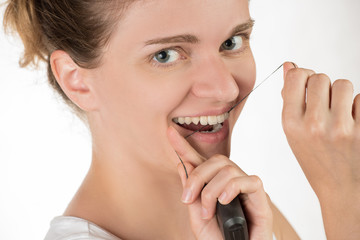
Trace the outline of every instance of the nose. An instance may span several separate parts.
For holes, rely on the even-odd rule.
[[[239,88],[237,83],[230,71],[225,64],[222,59],[218,56],[212,56],[214,57],[209,57],[199,62],[195,70],[197,72],[192,76],[195,76],[194,83],[191,90],[193,95],[199,98],[206,98],[211,99],[217,102],[232,102],[238,97],[239,93]]]

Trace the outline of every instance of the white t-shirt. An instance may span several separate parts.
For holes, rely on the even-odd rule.
[[[86,220],[80,218],[69,216],[58,216],[53,219],[50,224],[50,228],[44,240],[121,240],[121,239],[101,228],[95,224]],[[275,236],[273,234],[273,239],[276,240]]]
[[[108,232],[95,224],[84,219],[70,216],[58,216],[53,219],[50,224],[50,228],[44,240],[90,240],[88,239],[95,240],[121,240],[121,239]]]

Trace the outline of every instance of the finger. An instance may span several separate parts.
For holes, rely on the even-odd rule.
[[[357,123],[360,123],[360,94],[357,94],[355,98],[354,97],[353,108],[353,117]]]
[[[183,162],[183,164],[181,163],[179,163],[177,167],[182,183],[183,187],[183,191],[181,199],[183,203],[189,204],[194,202],[197,198],[197,195],[195,196],[193,189],[187,186],[188,179],[186,175],[186,172],[189,176],[193,172],[195,168],[194,167],[191,163],[187,162]],[[186,169],[186,171],[185,173],[185,171],[184,166]]]
[[[328,112],[330,107],[330,93],[331,83],[330,79],[327,75],[323,74],[313,74],[313,75],[309,77],[307,85],[306,113],[304,114],[317,115],[325,113],[323,112]]]
[[[269,226],[270,233],[272,233],[271,228],[273,220],[272,216],[272,212],[269,199],[263,187],[260,179],[256,176],[250,176],[253,180],[258,187],[254,187],[250,192],[238,195],[236,195],[240,197],[243,208],[247,219],[252,225],[252,230],[249,232],[255,231],[255,228],[261,227],[262,229],[265,225]]]
[[[234,179],[233,170],[234,172],[233,166],[228,165],[221,169],[216,175],[204,188],[201,193],[202,213],[202,218],[205,219],[209,219],[213,217],[215,213],[216,209],[216,204],[221,193],[223,192],[226,185],[233,177]],[[237,173],[236,176],[238,176]]]
[[[183,136],[181,136],[173,126],[170,126],[167,130],[167,135],[171,145],[172,145],[174,149],[182,160],[185,161],[190,162],[197,165],[201,164],[204,160],[204,158],[187,142]]]
[[[187,162],[182,162],[184,163],[180,163],[177,165],[177,169],[182,183],[183,188],[185,185],[187,180],[187,176],[186,173],[189,174],[193,171],[194,167],[191,163]],[[185,169],[186,167],[186,171]]]
[[[284,100],[283,109],[283,117],[290,118],[297,118],[301,117],[304,113],[305,109],[305,97],[306,91],[305,91],[308,78],[315,73],[314,71],[306,69],[298,68],[290,68],[285,74],[284,84],[282,92],[283,102]]]
[[[226,186],[232,179],[241,176],[248,176],[240,170],[237,166],[227,165],[220,170],[216,175],[204,188],[201,192],[201,199],[203,211],[202,217],[205,219],[209,219],[213,217],[215,213],[216,209],[216,204],[220,195],[223,193]]]
[[[287,73],[290,69],[294,68],[298,68],[298,67],[295,63],[291,62],[285,62],[283,65],[283,71],[284,75],[283,78],[285,79]]]
[[[258,177],[253,175],[251,176],[242,176],[235,178],[231,179],[227,184],[224,190],[221,194],[219,198],[219,202],[224,205],[229,203],[236,197],[240,194],[251,194],[263,189],[263,185],[261,179]],[[264,196],[266,199],[266,194]]]
[[[269,201],[267,195],[264,190],[262,182],[259,177],[255,176],[248,176],[246,177],[241,177],[231,180],[228,184],[225,189],[226,195],[224,198],[221,195],[219,198],[219,202],[225,205],[231,202],[235,197],[240,197],[245,213],[249,222],[251,222],[253,227],[260,223],[260,225],[264,224],[264,220],[266,222],[271,226],[272,218],[272,213],[269,205]]]
[[[202,210],[200,198],[193,203],[188,205],[187,204],[190,220],[190,222],[192,226],[193,231],[196,235],[196,239],[223,239],[216,218],[208,219],[203,219],[202,216]]]
[[[192,228],[196,230],[200,230],[203,229],[204,225],[206,225],[210,224],[209,220],[208,219],[204,219],[201,217],[202,211],[201,201],[199,197],[191,204],[187,204],[190,218],[190,222],[192,226]],[[187,181],[185,172],[184,172],[182,164],[180,162],[177,167],[183,186],[183,188],[186,182]],[[207,233],[212,236],[214,236],[214,239],[221,239],[221,234],[219,230],[220,229],[212,229],[212,232]],[[184,164],[190,175],[193,170],[194,170],[194,166],[188,162],[184,162]],[[215,220],[216,222],[216,219],[212,219],[211,221]]]
[[[185,184],[184,189],[184,197],[186,196],[189,198],[183,198],[183,203],[191,203],[198,198],[205,184],[208,184],[217,174],[222,169],[227,166],[231,166],[234,170],[232,174],[233,176],[242,174],[238,167],[225,156],[221,155],[215,155],[197,167],[189,175],[189,177]],[[234,169],[237,168],[237,170]]]
[[[331,90],[331,113],[335,115],[333,116],[337,119],[341,121],[345,121],[351,119],[352,119],[352,112],[353,94],[354,90],[353,88],[353,84],[348,80],[340,79],[342,80],[336,80],[333,84]]]
[[[184,165],[184,166],[180,163],[177,167],[181,180],[183,187],[184,188],[187,181],[186,175],[184,169],[184,167],[185,166],[187,170],[188,174],[191,174],[194,169],[194,166],[188,162],[184,162]],[[197,219],[201,214],[201,203],[200,199],[196,199],[192,204],[188,204],[189,208],[189,211],[192,216],[192,218]],[[189,198],[186,196],[186,192],[184,190],[182,197],[182,201],[184,202],[183,198],[184,199]]]

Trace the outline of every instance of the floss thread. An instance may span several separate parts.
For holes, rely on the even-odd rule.
[[[237,103],[232,107],[230,109],[228,112],[229,113],[243,101],[254,91],[259,87],[266,81],[281,68],[284,64],[284,63],[278,67],[269,75],[263,80],[247,94]],[[177,152],[175,151],[183,167],[186,174],[186,178],[188,178],[188,173],[186,168],[183,162],[183,161]],[[206,125],[197,130],[185,137],[185,139],[189,138],[191,136],[196,133],[201,131],[202,129],[206,127]],[[296,69],[297,67],[297,65],[296,64],[292,62],[293,65]]]

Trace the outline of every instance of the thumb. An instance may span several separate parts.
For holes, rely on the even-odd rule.
[[[290,69],[297,68],[298,68],[296,64],[292,62],[285,62],[283,65],[284,79],[286,78],[287,73]]]

